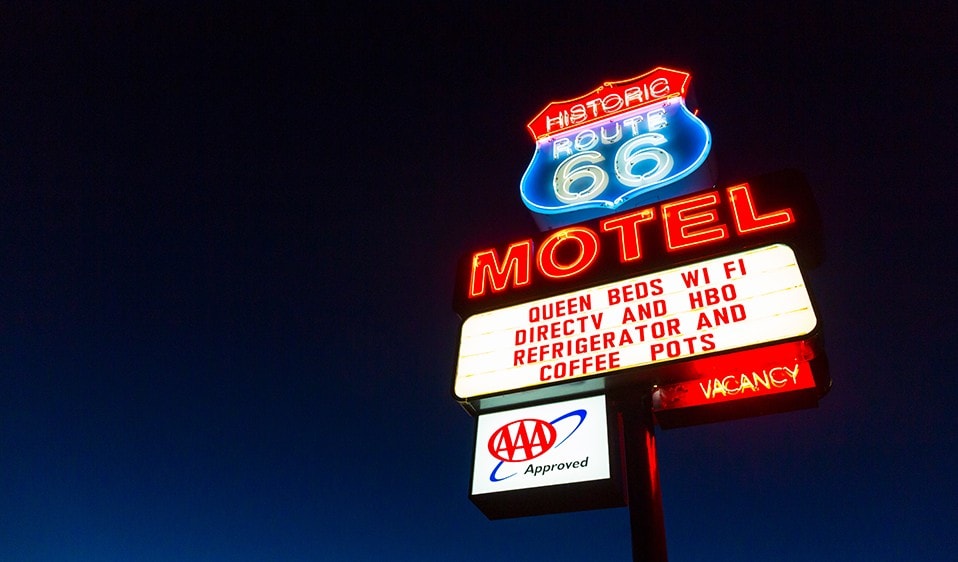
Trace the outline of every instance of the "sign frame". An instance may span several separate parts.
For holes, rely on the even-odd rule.
[[[497,408],[513,407],[537,401],[553,400],[596,392],[604,392],[632,385],[652,386],[677,382],[694,378],[682,364],[773,345],[792,342],[812,341],[819,337],[821,330],[821,323],[817,305],[802,268],[798,266],[798,274],[801,278],[810,314],[816,322],[807,331],[779,339],[724,349],[709,353],[684,356],[662,361],[639,364],[605,372],[595,373],[539,385],[522,387],[472,396],[461,396],[457,393],[458,367],[453,379],[451,393],[469,412],[478,413]],[[718,260],[740,254],[729,254],[724,256],[714,256],[703,262]],[[789,246],[774,244],[765,248],[783,247],[790,250]],[[460,342],[463,336],[464,322],[460,329]],[[679,267],[690,267],[697,264],[687,264]],[[755,248],[745,252],[755,252]],[[799,257],[795,254],[796,264]]]
[[[562,401],[546,400],[509,409],[498,409],[482,413],[484,415],[511,412],[525,412],[541,406],[555,406],[593,399],[601,399],[604,403],[607,437],[609,474],[608,478],[524,488],[495,492],[475,493],[472,479],[476,471],[476,455],[473,455],[470,472],[469,500],[490,520],[620,507],[625,507],[627,503],[623,471],[623,451],[621,422],[608,396],[601,394],[591,394]],[[475,416],[473,438],[475,444],[479,437],[479,416]]]

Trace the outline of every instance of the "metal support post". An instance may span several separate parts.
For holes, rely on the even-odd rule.
[[[657,465],[657,459],[650,393],[645,392],[636,400],[630,400],[619,404],[619,413],[622,425],[626,468],[626,481],[631,528],[633,562],[667,562],[667,551],[663,507]]]

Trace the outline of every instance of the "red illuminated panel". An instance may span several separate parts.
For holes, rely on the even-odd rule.
[[[745,366],[720,376],[712,376],[692,381],[665,386],[658,389],[661,400],[658,410],[705,405],[811,388],[815,386],[808,362],[789,362],[776,365],[761,367]]]
[[[683,375],[696,378],[676,383],[658,386],[653,395],[653,409],[662,427],[686,425],[781,411],[808,406],[815,398],[816,383],[811,364],[816,354],[808,343],[800,341],[780,344],[693,361],[684,365]],[[797,400],[785,401],[787,395],[795,396]],[[766,406],[763,410],[755,405]]]

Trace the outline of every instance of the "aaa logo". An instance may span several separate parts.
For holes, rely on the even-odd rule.
[[[490,454],[500,461],[491,472],[489,481],[496,482],[512,477],[517,473],[502,476],[497,473],[505,463],[515,463],[528,461],[544,454],[550,450],[561,445],[575,433],[585,420],[587,413],[583,408],[566,413],[550,422],[538,419],[524,419],[513,421],[502,426],[493,433],[488,441],[487,447]],[[561,423],[571,418],[579,418],[573,427],[571,422]],[[556,442],[561,434],[562,438]]]
[[[556,438],[556,430],[552,424],[539,419],[525,419],[506,424],[493,433],[488,442],[488,451],[497,459],[507,462],[516,462],[530,460],[543,454],[553,446]]]

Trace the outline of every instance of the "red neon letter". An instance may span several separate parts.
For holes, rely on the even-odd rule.
[[[490,287],[493,292],[501,292],[505,290],[511,278],[513,288],[531,284],[531,256],[532,240],[527,240],[509,245],[507,249],[505,259],[500,267],[497,252],[493,249],[477,252],[473,257],[469,294],[469,298],[474,298],[482,296],[486,293],[486,278],[490,283]]]
[[[599,247],[598,235],[591,230],[583,227],[571,227],[559,231],[547,238],[538,250],[537,259],[539,270],[543,275],[555,279],[571,277],[583,271],[593,264],[598,257]],[[556,256],[559,246],[566,241],[575,241],[578,246],[578,256],[568,264],[562,264],[557,261]]]
[[[787,225],[796,222],[791,208],[788,208],[758,216],[750,193],[750,187],[747,183],[737,186],[727,188],[738,233],[742,234],[764,229]]]
[[[715,223],[718,219],[718,213],[714,208],[701,212],[692,212],[698,210],[715,205],[720,201],[717,192],[711,192],[704,195],[685,199],[672,203],[662,205],[662,212],[664,219],[664,229],[669,251],[691,246],[723,240],[729,238],[728,229],[724,224],[709,228],[692,231],[694,227]]]
[[[608,219],[600,223],[600,227],[603,232],[618,231],[620,246],[620,252],[619,257],[621,262],[625,263],[641,259],[641,247],[639,229],[640,223],[650,221],[655,218],[654,208],[647,208],[621,216]]]

